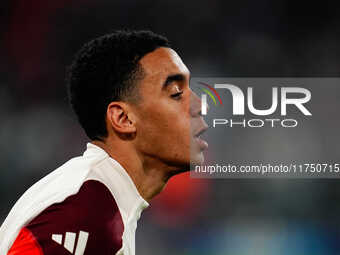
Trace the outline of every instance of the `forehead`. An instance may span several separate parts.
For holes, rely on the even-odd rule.
[[[170,48],[161,47],[145,55],[140,61],[141,64],[146,74],[145,79],[163,79],[169,75],[178,74],[182,74],[189,77],[189,71],[181,59],[175,51]]]

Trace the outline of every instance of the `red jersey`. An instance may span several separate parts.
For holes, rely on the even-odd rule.
[[[19,254],[41,255],[84,254],[114,254],[135,255],[135,234],[137,223],[142,211],[149,205],[139,194],[131,178],[122,166],[98,146],[88,143],[87,148],[83,156],[72,159],[36,183],[24,193],[14,206],[0,228],[0,254],[14,255]]]

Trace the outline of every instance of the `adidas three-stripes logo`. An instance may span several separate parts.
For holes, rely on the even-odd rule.
[[[89,232],[79,231],[78,237],[77,244],[74,255],[83,255],[83,254],[85,250],[88,238]],[[73,254],[76,237],[76,233],[72,232],[66,232],[63,244],[64,248],[68,250],[69,252]],[[53,240],[59,244],[62,245],[63,235],[59,234],[52,234],[52,240]]]

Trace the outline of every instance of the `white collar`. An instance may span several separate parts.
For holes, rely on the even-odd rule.
[[[98,146],[91,143],[87,143],[87,149],[84,153],[84,156],[94,156],[102,158],[109,158],[109,164],[105,164],[105,169],[102,169],[108,174],[105,174],[105,183],[108,184],[111,191],[114,195],[116,202],[121,210],[129,217],[134,216],[139,219],[142,211],[149,206],[149,203],[142,198],[137,189],[133,181],[127,172],[118,161],[110,157],[108,153]]]

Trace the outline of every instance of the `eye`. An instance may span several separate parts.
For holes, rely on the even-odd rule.
[[[172,92],[171,94],[171,98],[178,99],[180,99],[182,96],[183,92],[177,84],[171,87]]]
[[[183,91],[179,91],[181,92],[178,92],[174,94],[171,95],[172,98],[176,99],[180,99],[182,97]]]

